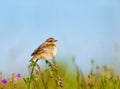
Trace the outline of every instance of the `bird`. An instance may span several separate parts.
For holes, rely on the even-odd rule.
[[[56,45],[57,41],[55,38],[51,37],[49,37],[46,41],[41,44],[37,49],[35,49],[31,55],[32,57],[29,61],[31,62],[38,59],[44,59],[44,60],[48,61],[53,58],[55,57],[57,49],[57,43]]]

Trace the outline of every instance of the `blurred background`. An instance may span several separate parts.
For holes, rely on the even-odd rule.
[[[0,1],[0,71],[5,75],[12,74],[10,73],[17,72],[22,73],[27,73],[27,66],[28,66],[31,53],[43,42],[49,37],[55,37],[58,41],[58,51],[56,56],[56,60],[67,61],[67,62],[71,61],[71,60],[74,55],[76,59],[76,63],[84,73],[88,73],[90,69],[91,65],[91,59],[94,59],[96,65],[101,66],[105,65],[109,65],[113,66],[119,73],[120,61],[120,1],[118,0],[87,0],[89,1],[83,0],[44,0],[46,1],[40,0],[19,0],[21,1],[13,0],[2,0],[4,1]]]

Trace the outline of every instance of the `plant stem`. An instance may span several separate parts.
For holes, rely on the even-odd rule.
[[[34,63],[33,61],[33,65],[30,75],[30,79],[28,85],[28,89],[30,89],[31,82],[33,78],[33,74],[36,64],[39,59],[37,59]]]
[[[38,70],[40,76],[41,74],[41,78],[44,88],[44,89],[48,89],[47,88],[44,78],[43,71],[42,73],[40,67],[37,63],[37,66]]]

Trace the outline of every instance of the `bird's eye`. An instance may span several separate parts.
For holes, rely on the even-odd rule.
[[[47,40],[47,42],[52,42],[52,40]]]
[[[48,41],[51,42],[52,42],[52,40]]]

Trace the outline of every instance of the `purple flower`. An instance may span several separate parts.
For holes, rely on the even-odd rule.
[[[6,84],[7,82],[7,80],[6,79],[2,79],[1,82],[2,84]]]
[[[16,75],[14,79],[15,80],[17,80],[21,78],[21,74],[19,73],[17,74]]]

